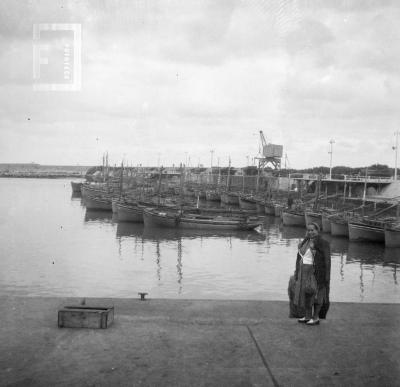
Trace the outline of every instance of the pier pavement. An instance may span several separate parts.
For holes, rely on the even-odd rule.
[[[0,385],[7,386],[308,386],[399,386],[400,375],[400,304],[376,304],[332,303],[327,320],[316,326],[306,326],[288,318],[288,303],[275,301],[225,301],[189,300],[87,299],[86,305],[115,305],[115,322],[107,329],[70,329],[57,327],[57,310],[66,305],[79,305],[80,299],[0,297],[1,324],[0,329]]]

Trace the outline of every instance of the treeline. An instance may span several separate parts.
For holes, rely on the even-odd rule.
[[[394,168],[390,168],[389,166],[380,164],[374,164],[367,167],[357,167],[353,168],[346,166],[338,166],[332,167],[332,175],[357,175],[364,176],[366,175],[371,176],[390,177],[394,175]],[[305,169],[291,169],[281,170],[289,173],[302,173],[319,174],[323,174],[327,175],[330,171],[329,167],[321,166]]]

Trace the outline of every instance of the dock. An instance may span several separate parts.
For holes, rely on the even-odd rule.
[[[249,386],[396,386],[400,377],[400,304],[332,303],[327,318],[317,326],[306,326],[288,317],[289,307],[287,302],[271,301],[232,301],[141,299],[86,299],[86,303],[111,304],[115,307],[115,322],[107,329],[57,328],[57,310],[68,304],[77,304],[79,299],[16,297],[1,297],[0,307],[2,319],[0,327],[0,385],[6,386]]]

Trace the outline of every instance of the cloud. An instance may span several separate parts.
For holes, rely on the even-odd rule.
[[[283,144],[293,167],[328,164],[327,144],[330,138],[335,138],[335,160],[340,164],[360,165],[368,162],[368,157],[392,162],[392,155],[384,151],[399,120],[397,102],[400,97],[399,49],[399,6],[396,2],[358,1],[313,2],[305,1],[177,1],[144,0],[64,1],[43,0],[20,2],[3,1],[0,5],[0,112],[0,141],[3,145],[2,161],[31,161],[59,163],[58,157],[68,164],[96,162],[107,149],[119,163],[124,154],[139,162],[155,164],[160,151],[165,164],[184,160],[186,151],[194,159],[208,160],[211,148],[225,163],[229,154],[234,163],[245,164],[246,156],[258,153],[258,130],[263,130],[272,142]],[[73,22],[82,24],[82,90],[74,93],[36,92],[32,91],[32,24],[41,22]]]

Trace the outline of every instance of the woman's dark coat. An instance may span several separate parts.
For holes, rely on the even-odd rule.
[[[314,241],[314,246],[315,250],[314,261],[315,276],[319,288],[326,286],[326,299],[324,303],[321,308],[319,315],[320,318],[325,318],[330,304],[329,300],[330,284],[331,259],[330,246],[328,242],[318,235]],[[297,281],[298,276],[300,265],[301,257],[299,253],[297,255],[295,277]],[[307,239],[303,239],[301,246],[305,243]]]
[[[315,275],[317,283],[319,287],[328,286],[329,288],[330,279],[331,263],[331,259],[330,246],[328,242],[318,235],[315,239],[314,242],[315,253],[314,258],[314,263]],[[296,270],[295,275],[297,281],[299,269],[301,257],[298,252],[296,262]],[[307,239],[302,241],[302,245],[303,245]]]

